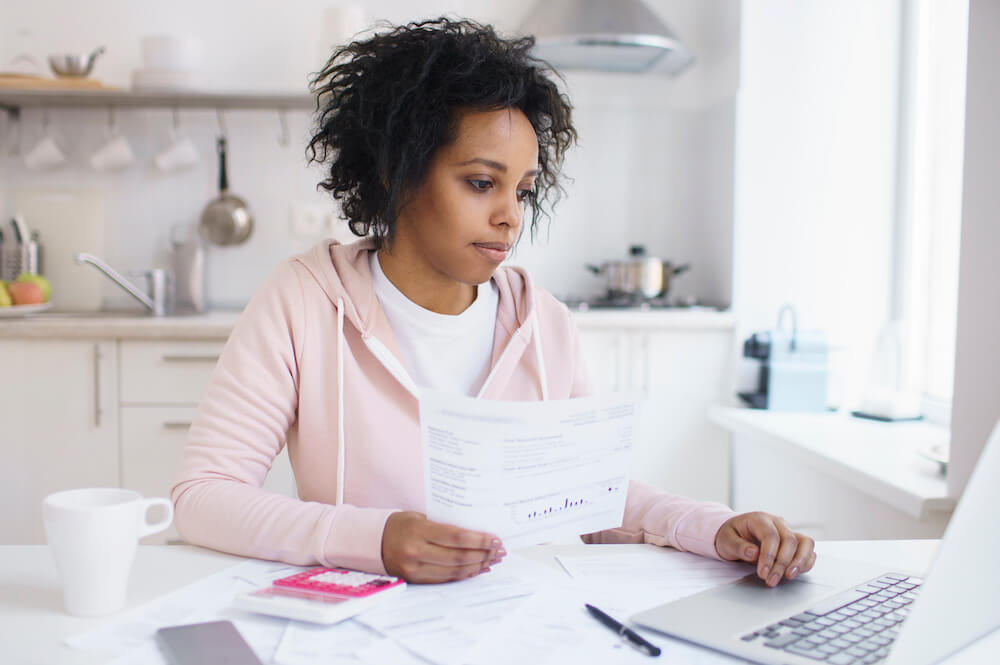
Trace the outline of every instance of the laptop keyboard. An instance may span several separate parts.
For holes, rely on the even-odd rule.
[[[815,607],[743,636],[742,641],[757,642],[769,647],[833,665],[869,665],[880,662],[887,657],[889,649],[919,590],[921,579],[898,574],[886,574],[848,591],[827,599]]]

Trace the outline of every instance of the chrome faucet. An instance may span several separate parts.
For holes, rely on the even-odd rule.
[[[136,286],[107,264],[97,257],[87,253],[77,253],[74,257],[78,264],[90,263],[146,307],[153,315],[159,317],[172,314],[174,309],[174,292],[173,275],[166,270],[157,268],[144,271],[137,271],[129,274],[146,277],[149,284],[149,294]]]

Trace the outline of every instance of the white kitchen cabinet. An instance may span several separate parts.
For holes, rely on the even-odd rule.
[[[167,341],[121,340],[120,345],[121,385],[121,397],[123,405],[164,404],[197,405],[205,390],[222,351],[225,342],[217,341]]]
[[[4,459],[0,475],[0,544],[36,544],[45,542],[42,514],[42,499],[51,492],[81,487],[116,487],[119,483],[117,367],[114,341],[0,339],[0,355],[3,359],[3,382],[0,391],[0,437]]]
[[[121,449],[122,487],[135,490],[146,496],[169,496],[190,425],[224,345],[224,341],[160,340],[122,340],[119,347],[121,371]],[[263,486],[267,489],[291,496],[296,496],[296,486],[287,453],[283,450],[274,463]],[[165,531],[148,537],[141,542],[147,544],[158,544],[181,541],[178,532],[172,527]]]
[[[731,366],[732,330],[729,326],[696,327],[668,325],[657,326],[651,319],[650,324],[609,327],[578,321],[582,348],[593,385],[598,392],[639,391],[646,396],[633,449],[632,477],[670,492],[710,501],[729,503],[730,469],[729,444],[726,432],[707,420],[708,408],[723,399]]]

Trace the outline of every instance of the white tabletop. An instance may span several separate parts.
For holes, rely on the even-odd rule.
[[[73,649],[61,643],[65,637],[85,632],[112,621],[115,617],[87,619],[70,616],[64,613],[55,566],[46,546],[0,546],[0,642],[3,646],[3,662],[15,665],[69,665],[106,663],[109,654]],[[241,562],[240,558],[190,546],[140,546],[133,566],[129,587],[128,608],[133,608],[177,588]],[[892,569],[919,571],[926,570],[937,547],[937,541],[909,541],[822,542],[817,545],[819,554],[882,564]],[[553,557],[557,554],[601,551],[606,552],[645,546],[625,545],[574,545],[539,546],[524,549],[519,552],[551,567],[554,575],[563,574]],[[956,665],[994,662],[1000,647],[1000,631],[996,631],[947,662]]]

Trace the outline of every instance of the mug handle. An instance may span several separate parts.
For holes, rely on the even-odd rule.
[[[151,498],[142,500],[142,518],[139,536],[141,538],[164,530],[169,527],[173,519],[174,513],[173,504],[169,499],[163,498]],[[164,506],[166,514],[162,519],[150,525],[146,520],[146,516],[149,508],[155,506]]]

